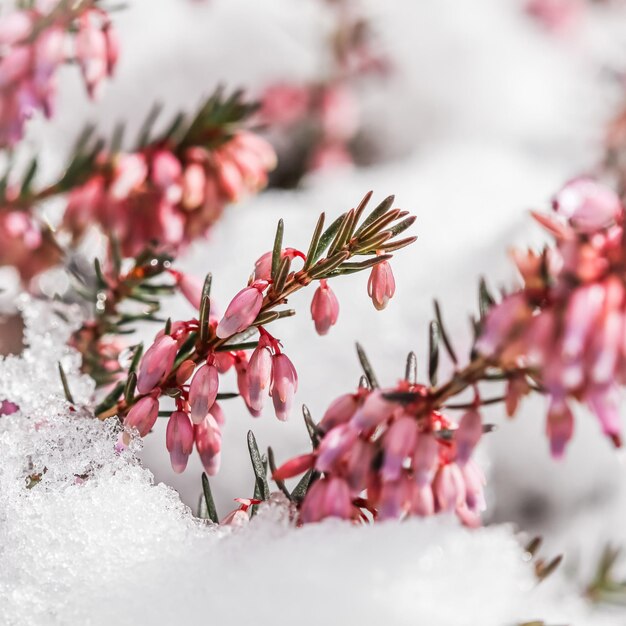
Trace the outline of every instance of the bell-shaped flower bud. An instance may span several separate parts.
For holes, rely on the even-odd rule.
[[[280,420],[284,421],[288,419],[294,397],[298,384],[298,377],[295,368],[290,360],[286,355],[281,353],[273,356],[270,394],[272,398],[276,415]]]
[[[181,293],[196,310],[199,310],[201,305],[203,289],[203,281],[200,280],[195,276],[176,271],[175,275],[176,283]]]
[[[412,495],[411,512],[416,515],[423,517],[429,516],[434,514],[435,510],[434,495],[430,484],[426,484],[421,486],[416,485]]]
[[[433,479],[437,466],[439,453],[439,445],[435,437],[432,433],[427,432],[418,434],[412,465],[415,481],[420,487],[431,483]]]
[[[368,283],[368,294],[377,310],[383,310],[395,293],[395,280],[390,265],[387,261],[383,261],[373,266]]]
[[[124,425],[128,428],[132,428],[136,429],[141,437],[146,436],[152,429],[157,419],[158,415],[159,403],[153,396],[145,396],[137,401],[130,409],[124,420]]]
[[[197,425],[202,422],[213,405],[217,396],[219,385],[219,378],[216,366],[212,363],[208,363],[201,366],[195,374],[190,385],[189,392],[190,416],[193,423]]]
[[[170,417],[167,425],[166,434],[166,446],[170,456],[171,465],[175,473],[182,473],[186,468],[189,457],[193,449],[194,435],[194,429],[188,415],[184,412],[180,411],[174,411]]]
[[[270,383],[272,371],[272,356],[269,349],[267,337],[261,337],[258,345],[253,352],[250,358],[247,369],[247,377],[248,397],[250,405],[255,411],[261,411],[263,407],[265,392]]]
[[[0,45],[4,45],[9,46],[21,42],[30,35],[33,25],[33,17],[28,11],[14,11],[0,16]]]
[[[559,459],[563,457],[566,446],[573,434],[574,426],[574,421],[572,411],[563,399],[553,397],[550,402],[546,424],[546,433],[549,439],[551,453],[553,457]]]
[[[260,417],[261,411],[254,408],[251,403],[248,376],[248,363],[245,353],[239,353],[235,360],[235,366],[237,377],[237,385],[239,393],[250,413],[254,417]]]
[[[137,390],[142,394],[147,393],[154,389],[163,378],[171,372],[176,356],[178,349],[178,344],[170,335],[163,335],[154,342],[151,347],[147,350],[142,359],[137,380]]]
[[[397,405],[386,400],[383,396],[380,390],[376,390],[369,394],[362,406],[358,408],[353,417],[353,421],[356,426],[363,430],[368,430],[377,426],[390,418],[393,413],[397,408]]]
[[[456,445],[456,461],[459,466],[463,466],[469,459],[475,447],[478,443],[482,435],[482,420],[479,412],[475,409],[469,409],[462,417],[460,421],[454,437]]]
[[[336,426],[350,420],[355,413],[359,405],[359,395],[349,393],[336,398],[330,405],[326,411],[319,425],[324,432],[328,432]]]
[[[311,305],[311,313],[317,333],[322,336],[327,334],[330,328],[337,322],[339,311],[339,303],[334,293],[328,285],[326,280],[322,279],[319,286],[314,294]]]
[[[99,86],[107,73],[107,41],[102,29],[91,20],[91,12],[86,12],[81,16],[78,31],[75,38],[76,56],[90,97],[95,97]]]
[[[271,273],[273,252],[269,251],[261,256],[255,263],[254,274],[254,280],[263,280],[267,281],[271,280]],[[304,255],[299,250],[292,248],[286,248],[281,251],[281,260],[285,258],[292,259],[296,257],[300,257],[304,259]]]
[[[353,425],[346,423],[338,426],[331,430],[324,436],[317,449],[316,469],[321,472],[327,472],[332,471],[335,467],[350,450],[354,445],[358,437],[358,432]]]
[[[318,522],[328,517],[336,517],[344,519],[352,518],[353,510],[349,487],[343,479],[335,477],[318,479],[308,491],[302,505],[301,512],[301,518],[304,523]]]
[[[465,488],[465,484],[459,466],[454,463],[448,463],[441,466],[438,470],[433,481],[433,490],[437,507],[437,510],[445,512],[452,511],[465,504],[466,495]]]
[[[221,458],[221,430],[215,418],[209,413],[202,422],[194,427],[196,447],[203,466],[208,475],[214,475],[218,472]]]
[[[219,338],[225,339],[248,328],[254,321],[258,315],[261,309],[263,301],[263,291],[267,286],[267,281],[255,281],[252,285],[241,290],[233,299],[228,306],[224,315],[217,327],[216,333]]]
[[[395,481],[399,479],[406,459],[413,458],[418,436],[418,427],[417,422],[412,416],[404,415],[393,422],[385,434],[383,442],[384,456],[382,471],[382,477],[383,481]]]

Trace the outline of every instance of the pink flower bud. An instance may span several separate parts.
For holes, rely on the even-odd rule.
[[[267,281],[271,280],[272,257],[273,253],[270,251],[261,256],[255,263],[254,276],[254,280],[263,280]],[[281,260],[285,258],[293,259],[296,257],[304,258],[304,255],[299,250],[292,248],[286,248],[281,251]]]
[[[413,494],[413,498],[411,504],[411,512],[416,515],[423,517],[434,515],[435,510],[434,495],[430,484],[426,484],[421,486],[416,485]]]
[[[297,390],[298,382],[297,372],[289,358],[284,354],[277,354],[273,356],[270,394],[272,398],[276,415],[280,420],[284,421],[288,419],[294,395]]]
[[[375,265],[372,269],[368,283],[368,294],[377,310],[381,310],[385,308],[395,292],[395,280],[392,272],[391,267],[386,260]]]
[[[248,328],[254,321],[258,315],[261,309],[263,301],[262,291],[267,287],[267,281],[256,281],[252,285],[241,290],[233,299],[228,306],[226,311],[222,319],[217,326],[216,333],[219,338],[225,339]]]
[[[461,468],[461,470],[466,490],[466,504],[471,511],[479,512],[486,510],[486,504],[484,492],[484,486],[486,482],[485,476],[478,465],[471,460]]]
[[[379,519],[383,520],[390,519],[400,519],[410,508],[412,504],[414,485],[404,475],[395,480],[384,483],[381,490],[378,508]]]
[[[362,406],[358,408],[353,417],[352,422],[359,428],[363,430],[368,430],[375,427],[389,419],[393,413],[397,409],[397,405],[384,399],[380,390],[376,390],[369,394]]]
[[[107,41],[102,29],[96,26],[90,19],[90,12],[86,12],[81,17],[78,31],[75,38],[76,52],[76,57],[81,69],[86,86],[90,97],[94,97],[102,80],[107,74]]]
[[[358,396],[355,394],[346,394],[339,397],[333,401],[326,411],[319,425],[323,431],[328,432],[336,426],[350,420],[355,413],[359,405]]]
[[[167,425],[166,434],[166,447],[170,454],[171,465],[175,473],[182,473],[186,468],[189,456],[193,450],[194,434],[194,430],[188,415],[181,411],[174,411],[170,417]]]
[[[431,483],[433,479],[437,465],[439,450],[439,445],[435,437],[432,433],[419,433],[413,458],[413,469],[415,481],[420,487]]]
[[[193,377],[189,390],[190,418],[195,425],[200,424],[204,419],[216,400],[219,384],[218,371],[214,364],[206,364],[201,366]]]
[[[418,426],[416,420],[412,417],[405,415],[394,421],[385,434],[383,444],[384,454],[384,458],[382,470],[382,477],[383,481],[394,481],[399,480],[405,460],[413,455],[418,437]]]
[[[26,46],[20,46],[9,51],[0,61],[0,88],[5,88],[23,78],[27,73],[30,66],[32,53],[30,48]]]
[[[0,17],[0,44],[8,46],[21,42],[28,37],[31,33],[33,22],[31,15],[25,11],[15,11]]]
[[[177,286],[182,294],[195,309],[199,310],[202,302],[202,295],[204,283],[194,276],[180,272],[176,272],[176,278]]]
[[[482,422],[480,414],[477,410],[471,409],[462,416],[454,437],[457,452],[456,457],[456,461],[459,466],[465,465],[469,459],[475,447],[478,443],[482,435]]]
[[[145,182],[148,171],[147,165],[144,156],[140,154],[122,154],[117,159],[113,181],[109,188],[109,193],[113,199],[118,200],[126,199],[132,191],[136,189]]]
[[[358,438],[347,455],[345,474],[348,483],[353,494],[359,494],[366,486],[368,477],[374,458],[375,450],[373,444],[361,438]]]
[[[264,395],[266,389],[270,383],[272,370],[272,356],[267,346],[267,342],[263,336],[249,359],[247,371],[247,381],[249,402],[251,407],[257,411],[261,411],[263,407]]]
[[[125,426],[129,428],[135,428],[141,437],[146,436],[150,431],[154,425],[158,416],[158,411],[159,405],[157,400],[151,396],[147,396],[140,399],[132,406],[124,420]]]
[[[332,478],[321,478],[314,483],[309,490],[303,502],[301,510],[301,518],[304,523],[318,522],[327,517],[336,517],[344,519],[348,519],[352,516],[353,510],[349,488],[346,482],[339,478],[334,477]]]
[[[214,475],[218,472],[220,464],[221,444],[221,432],[218,423],[212,415],[208,414],[202,422],[194,427],[196,447],[203,466],[208,475]]]
[[[438,510],[445,512],[454,510],[459,506],[464,505],[466,496],[465,489],[465,484],[459,467],[454,463],[448,463],[439,468],[433,480],[433,490]]]
[[[180,162],[172,152],[168,150],[159,150],[153,155],[151,163],[151,179],[157,187],[163,191],[168,202],[175,204],[180,201],[182,194],[182,189],[180,184],[182,172],[182,168]]]
[[[348,423],[339,425],[327,433],[323,438],[317,450],[317,457],[315,465],[316,469],[321,472],[328,472],[337,469],[336,466],[346,454],[354,445],[358,437],[358,432],[355,427]]]
[[[567,218],[575,229],[580,232],[589,233],[606,228],[615,222],[624,211],[618,195],[610,188],[590,178],[581,177],[568,182],[555,197],[553,201],[553,207],[559,214]]]
[[[183,174],[183,187],[182,204],[185,209],[190,210],[196,209],[202,205],[205,197],[206,175],[204,167],[197,163],[192,163],[185,168]]]
[[[216,401],[209,410],[209,412],[219,426],[222,426],[225,422],[225,418],[224,413],[220,405]]]
[[[285,480],[301,474],[307,471],[313,467],[315,459],[314,455],[312,453],[308,453],[289,460],[279,467],[272,475],[275,480]]]
[[[47,82],[53,73],[64,60],[65,56],[65,31],[60,27],[46,29],[37,39],[35,44],[36,82],[40,85],[42,81],[46,82],[45,88],[48,88]]]
[[[189,359],[182,362],[180,366],[177,368],[176,377],[176,381],[178,385],[183,385],[189,378],[193,373],[195,369],[196,365],[194,361]]]
[[[250,413],[254,417],[260,417],[261,411],[254,408],[251,403],[248,376],[248,363],[244,354],[239,356],[235,361],[235,365],[237,376],[237,383],[239,394],[244,401]]]
[[[150,392],[166,375],[170,373],[174,363],[178,349],[178,344],[170,335],[164,335],[155,341],[145,354],[142,359],[137,380],[137,390],[142,394]]]
[[[226,197],[229,202],[237,202],[243,194],[244,190],[244,183],[242,173],[233,161],[229,158],[223,155],[218,154],[214,154],[214,159],[216,167],[216,179],[220,190]]]
[[[103,27],[103,32],[106,43],[106,58],[107,72],[108,76],[113,76],[119,58],[120,50],[120,41],[116,31],[110,22]]]
[[[309,105],[310,99],[310,95],[308,87],[285,84],[275,84],[268,87],[261,96],[261,105],[260,116],[265,123],[273,125],[279,125],[288,126],[300,120],[306,115]]]
[[[319,286],[314,294],[311,305],[311,313],[315,326],[316,330],[319,335],[325,335],[331,327],[337,322],[339,311],[339,303],[334,293],[327,284],[326,280],[322,279]]]
[[[573,434],[574,424],[572,412],[565,401],[561,399],[551,398],[546,425],[546,433],[550,441],[550,445],[551,453],[554,458],[559,459],[563,457],[566,446]]]

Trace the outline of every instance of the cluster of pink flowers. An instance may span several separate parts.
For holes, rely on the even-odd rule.
[[[318,426],[322,438],[313,452],[291,459],[275,471],[274,479],[283,480],[312,469],[315,477],[300,507],[300,518],[303,523],[316,522],[329,517],[366,521],[371,515],[375,520],[398,519],[413,515],[428,516],[440,512],[455,512],[465,525],[474,526],[480,524],[480,512],[484,509],[483,474],[470,457],[482,434],[481,418],[477,409],[470,409],[461,418],[458,427],[439,411],[434,409],[426,387],[402,380],[396,388],[382,391],[360,388],[356,393],[340,396],[329,407]],[[409,403],[401,403],[386,399],[386,394],[399,391],[415,393],[416,399]]]
[[[22,278],[26,283],[40,272],[59,262],[61,258],[61,252],[47,231],[38,224],[28,212],[16,210],[4,210],[0,207],[0,265],[9,265],[15,267]]]
[[[358,100],[356,82],[368,76],[386,74],[389,69],[388,60],[374,47],[370,25],[352,2],[325,2],[331,12],[336,28],[329,39],[330,53],[333,65],[326,80],[304,84],[277,82],[268,86],[261,95],[260,121],[271,126],[270,135],[278,149],[292,155],[294,138],[307,142],[307,146],[299,146],[295,152],[302,150],[306,153],[303,166],[306,171],[353,164],[354,158],[353,142],[361,128],[361,107]]]
[[[93,0],[84,0],[74,3],[55,3],[39,0],[32,9],[15,11],[0,17],[0,145],[14,145],[22,136],[25,122],[35,111],[40,110],[48,117],[53,115],[58,67],[70,59],[78,63],[90,97],[95,96],[105,78],[112,75],[116,65],[119,51],[117,38],[108,16]],[[67,49],[71,32],[74,45],[73,53],[69,53]]]
[[[549,396],[547,430],[553,456],[561,457],[574,429],[571,400],[584,401],[598,418],[605,433],[616,445],[620,445],[620,426],[617,385],[626,382],[626,314],[624,209],[618,196],[609,188],[589,178],[577,178],[568,183],[553,199],[554,215],[533,215],[554,238],[556,244],[540,253],[515,252],[515,259],[524,282],[523,288],[508,295],[489,312],[477,347],[480,352],[501,367],[524,370]],[[513,377],[509,391],[510,402],[514,405],[518,396],[528,390],[528,384],[521,378]]]
[[[156,242],[169,250],[176,251],[207,232],[221,214],[225,205],[262,189],[267,183],[268,172],[275,166],[276,158],[273,150],[267,142],[251,132],[239,131],[228,141],[213,151],[196,145],[179,151],[164,145],[151,145],[136,153],[102,154],[96,172],[82,185],[71,191],[63,224],[77,239],[94,223],[101,225],[105,231],[113,233],[120,243],[123,255],[134,256],[144,249],[147,242]]]
[[[185,470],[194,441],[207,474],[212,475],[219,470],[221,443],[221,427],[224,422],[223,413],[218,403],[219,377],[234,368],[237,380],[238,392],[253,417],[261,415],[266,396],[271,397],[276,417],[283,421],[288,419],[298,385],[298,377],[294,365],[281,348],[281,343],[262,326],[258,325],[259,339],[249,358],[246,351],[240,349],[211,351],[198,362],[189,357],[174,368],[180,349],[192,332],[198,332],[199,320],[173,322],[167,335],[162,329],[141,360],[135,388],[141,396],[129,409],[124,419],[125,427],[135,429],[144,437],[153,427],[159,413],[159,399],[163,394],[175,397],[176,409],[169,418],[167,433],[167,448],[170,453],[172,466],[177,473]],[[251,283],[234,296],[220,320],[213,316],[209,318],[209,335],[217,341],[227,340],[253,326],[261,311],[270,287],[272,252],[257,259]],[[311,310],[315,326],[319,334],[324,335],[337,320],[339,305],[326,280],[321,279],[312,301]],[[393,293],[393,276],[386,260],[373,267],[370,279],[370,293],[377,309],[384,307]],[[170,269],[178,287],[193,306],[200,308],[202,297],[202,285],[192,277]],[[283,258],[305,258],[301,251],[286,247],[281,253]]]

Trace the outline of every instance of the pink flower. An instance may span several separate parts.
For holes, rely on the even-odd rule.
[[[334,293],[327,284],[326,280],[322,279],[318,288],[314,294],[311,306],[311,314],[317,331],[319,335],[325,335],[331,327],[337,322],[339,311],[339,303]]]
[[[350,420],[356,412],[360,403],[358,394],[344,394],[333,401],[326,411],[319,425],[321,429],[327,432],[336,426]]]
[[[482,436],[482,422],[480,414],[477,409],[469,409],[462,417],[459,423],[459,426],[455,433],[454,439],[456,444],[456,461],[459,466],[465,465],[468,461],[472,453]]]
[[[178,344],[170,335],[164,335],[155,341],[143,356],[141,363],[137,380],[137,390],[143,394],[147,393],[154,389],[163,378],[171,372],[176,356],[178,349]]]
[[[221,440],[221,431],[218,423],[212,415],[208,414],[201,423],[194,426],[196,448],[200,457],[203,467],[208,475],[215,475],[218,471],[220,466]]]
[[[351,500],[349,487],[345,481],[339,478],[321,478],[314,483],[309,490],[302,504],[301,513],[302,521],[306,523],[317,522],[328,517],[336,517],[344,519],[350,519],[354,511]]]
[[[383,481],[395,481],[399,479],[402,472],[403,466],[406,458],[412,456],[416,446],[418,435],[418,428],[417,421],[411,416],[406,415],[401,417],[393,422],[386,432],[383,443],[384,457],[381,475]]]
[[[464,480],[459,466],[454,463],[449,463],[441,466],[438,470],[433,481],[433,488],[437,509],[444,512],[453,511],[465,503],[466,493]]]
[[[173,272],[178,288],[182,294],[195,309],[199,310],[201,305],[203,288],[203,281],[192,275],[179,272]]]
[[[274,125],[289,126],[299,121],[305,117],[309,106],[310,98],[309,88],[305,86],[292,85],[286,84],[275,84],[267,87],[261,98],[261,108],[259,114],[262,120],[267,124]]]
[[[218,372],[216,366],[212,363],[206,363],[199,368],[193,378],[189,390],[189,394],[190,414],[192,422],[197,425],[202,422],[215,402],[218,393],[219,381]]]
[[[267,281],[255,281],[252,285],[241,290],[233,299],[228,306],[222,319],[217,326],[216,333],[219,338],[225,339],[248,328],[254,321],[260,312],[263,302],[263,297],[262,292],[267,286]]]
[[[273,402],[276,415],[280,420],[284,421],[288,419],[292,404],[294,395],[297,390],[298,382],[297,373],[291,361],[286,355],[282,354],[275,354],[272,358],[272,368],[270,392]]]
[[[125,426],[129,428],[135,428],[141,437],[145,436],[150,432],[154,425],[158,416],[159,403],[153,396],[145,396],[137,401],[131,408],[124,420]]]
[[[272,258],[273,254],[271,250],[261,256],[255,263],[254,280],[261,280],[270,281],[271,279]],[[297,257],[304,259],[304,254],[299,250],[292,248],[286,248],[281,251],[281,259],[288,258],[292,260]]]
[[[259,409],[254,408],[251,402],[248,375],[248,362],[245,352],[239,352],[235,359],[235,366],[237,377],[237,384],[239,393],[250,413],[254,417],[260,416],[261,412]]]
[[[259,504],[263,501],[256,499],[252,499],[236,498],[235,501],[240,503],[240,507],[230,512],[224,519],[220,521],[220,525],[227,525],[237,527],[245,526],[250,520],[248,510],[250,506]]]
[[[381,310],[385,308],[395,292],[395,280],[392,272],[391,267],[386,260],[375,265],[372,269],[368,283],[368,294],[377,310]]]
[[[90,96],[94,97],[101,83],[106,76],[108,71],[107,58],[107,41],[102,29],[93,23],[91,19],[91,11],[80,16],[79,27],[76,37],[76,54],[86,86]]]
[[[322,128],[326,138],[344,142],[349,140],[355,135],[359,125],[359,110],[358,103],[350,89],[337,84],[324,90],[322,94],[320,112]]]
[[[418,437],[412,461],[414,477],[417,484],[422,487],[432,482],[436,471],[438,462],[439,446],[433,434],[429,433],[421,433]]]
[[[380,391],[376,390],[368,395],[363,404],[356,411],[352,419],[353,423],[360,429],[367,430],[375,427],[389,419],[395,410],[397,410],[397,406],[385,399]]]
[[[259,341],[258,345],[253,352],[250,358],[247,369],[247,381],[248,397],[250,405],[255,411],[261,411],[263,407],[264,393],[270,383],[272,371],[272,355],[269,348],[269,340],[264,334]]]
[[[171,465],[175,473],[182,473],[186,468],[189,456],[193,450],[194,434],[194,429],[188,415],[181,411],[175,411],[169,418],[166,431],[166,447],[170,454]]]
[[[623,214],[624,210],[619,197],[612,189],[590,178],[581,177],[568,182],[553,199],[553,207],[558,214],[568,219],[572,226],[579,232],[589,233],[611,226]]]
[[[325,435],[316,451],[317,455],[315,466],[318,471],[323,472],[328,472],[336,469],[335,466],[353,447],[359,434],[357,429],[348,423],[339,425],[330,431]]]
[[[33,23],[32,15],[25,11],[15,11],[0,17],[0,44],[8,46],[16,44],[21,42],[31,34]]]

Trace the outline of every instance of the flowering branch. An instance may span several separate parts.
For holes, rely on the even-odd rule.
[[[262,409],[264,392],[269,388],[277,417],[287,420],[297,385],[297,376],[294,366],[282,350],[280,342],[265,329],[274,320],[293,315],[294,310],[282,308],[289,296],[315,281],[320,282],[312,310],[316,325],[326,332],[331,324],[326,316],[326,308],[315,306],[328,297],[328,282],[338,276],[371,269],[369,291],[376,308],[382,308],[393,294],[395,286],[388,262],[393,252],[412,243],[416,237],[397,239],[399,235],[412,225],[415,218],[398,209],[392,209],[393,197],[387,198],[361,222],[361,218],[371,196],[370,191],[357,207],[345,213],[324,230],[324,213],[319,218],[306,255],[291,248],[283,248],[283,222],[279,221],[273,249],[258,260],[248,285],[236,295],[219,321],[211,315],[210,287],[212,278],[208,276],[202,289],[198,289],[199,314],[197,319],[167,323],[139,364],[131,367],[125,383],[120,383],[95,411],[101,419],[117,414],[128,428],[136,428],[142,436],[150,431],[159,413],[159,399],[166,395],[174,399],[176,408],[168,424],[167,444],[175,471],[184,471],[194,440],[208,474],[215,474],[219,465],[220,431],[223,415],[218,404],[219,375],[235,367],[239,392],[252,415],[259,415]],[[294,258],[302,258],[302,268],[295,271],[291,268]],[[336,320],[335,300],[331,299],[331,317]],[[258,340],[249,341],[257,331]],[[358,262],[354,257],[366,257]]]

